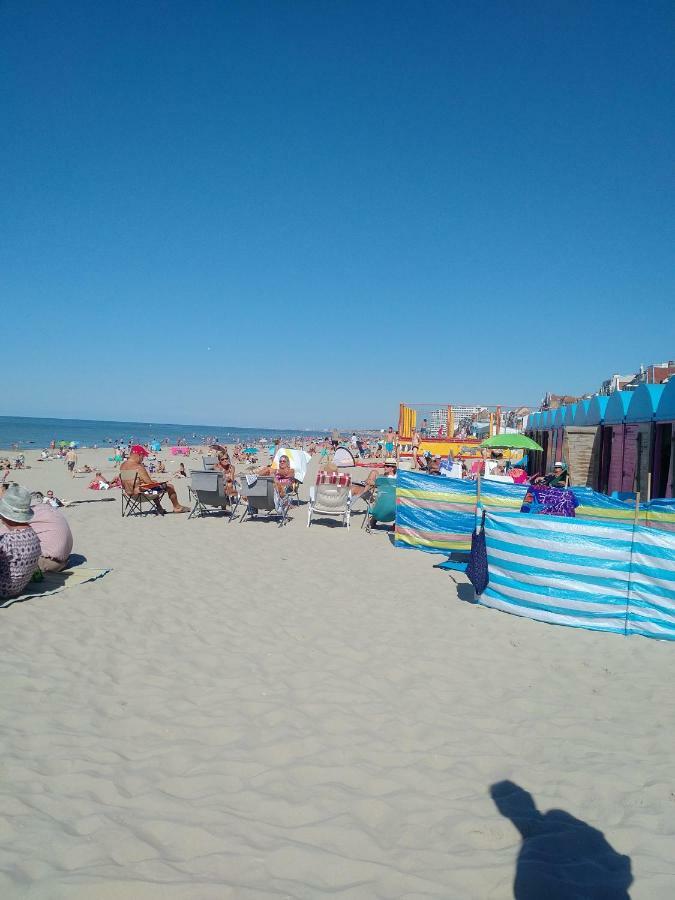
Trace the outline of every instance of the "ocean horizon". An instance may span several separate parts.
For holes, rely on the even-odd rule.
[[[223,443],[236,443],[256,440],[269,437],[322,436],[328,432],[324,429],[274,428],[197,424],[133,422],[128,421],[0,416],[0,450],[40,449],[50,446],[51,441],[77,441],[82,447],[109,446],[119,441],[132,441],[145,444],[152,440],[160,441],[167,440],[173,444],[182,439],[188,443],[199,443],[206,437],[213,438]]]

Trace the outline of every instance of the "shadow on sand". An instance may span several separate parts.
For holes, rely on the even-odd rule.
[[[513,890],[515,900],[630,900],[628,889],[633,881],[630,858],[617,853],[606,840],[602,832],[562,810],[554,809],[542,814],[536,807],[532,795],[513,782],[504,781],[491,785],[490,793],[500,813],[511,821],[521,834],[522,841],[519,852]]]

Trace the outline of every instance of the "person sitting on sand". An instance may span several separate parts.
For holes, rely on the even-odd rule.
[[[95,472],[95,477],[89,485],[89,488],[95,490],[108,490],[111,486],[107,479],[104,477],[100,471]]]
[[[187,478],[187,474],[185,469],[185,465],[182,461],[179,465],[179,469],[174,473],[173,478]]]
[[[440,455],[434,455],[429,459],[426,471],[426,474],[434,476],[442,476],[441,465],[442,461]]]
[[[31,525],[38,537],[41,549],[38,564],[42,572],[58,572],[63,570],[67,565],[73,546],[73,536],[68,522],[63,514],[48,502],[48,497],[43,497],[42,492],[36,491],[31,494],[31,503],[33,514]]]
[[[160,498],[151,494],[158,489],[165,490],[173,507],[173,513],[188,513],[188,509],[179,503],[175,489],[170,482],[159,482],[153,479],[144,466],[143,461],[148,454],[147,450],[139,444],[131,447],[128,459],[120,465],[120,475],[126,491],[132,495],[147,494],[152,499],[159,513],[163,515],[166,511],[162,508]]]
[[[30,525],[33,515],[30,491],[14,482],[9,485],[0,487],[0,598],[6,599],[18,596],[30,581],[38,566],[41,551],[39,538]]]
[[[40,493],[41,500],[39,501],[54,508],[59,508],[64,506],[63,502],[59,498],[55,496],[54,491],[50,489],[44,497],[40,492],[34,492],[33,497],[34,497],[36,493]]]
[[[166,468],[164,462],[161,460],[159,460],[157,466],[157,473],[160,474],[166,474]]]

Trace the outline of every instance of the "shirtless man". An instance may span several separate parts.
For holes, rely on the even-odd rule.
[[[120,475],[126,488],[131,490],[136,474],[138,478],[134,490],[134,494],[145,493],[157,487],[164,488],[172,504],[174,513],[185,513],[189,510],[179,503],[175,489],[169,482],[158,482],[154,480],[143,464],[143,459],[149,455],[147,450],[139,444],[131,447],[128,459],[120,465]],[[165,512],[158,497],[151,497],[161,515]]]
[[[71,447],[66,454],[65,459],[67,464],[67,468],[73,478],[75,477],[75,467],[78,459],[76,451]]]

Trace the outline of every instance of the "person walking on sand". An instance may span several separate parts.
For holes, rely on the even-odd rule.
[[[159,482],[153,479],[143,464],[143,459],[149,455],[147,450],[142,445],[135,445],[131,447],[128,459],[120,465],[120,476],[127,491],[136,495],[150,492],[154,489],[163,488],[166,492],[172,504],[174,513],[188,513],[188,509],[179,503],[174,486],[168,482]],[[152,497],[159,513],[163,515],[165,512],[158,497]]]
[[[78,458],[75,449],[71,447],[66,454],[65,458],[67,466],[67,468],[70,473],[73,479],[75,475],[75,467],[77,463]]]

